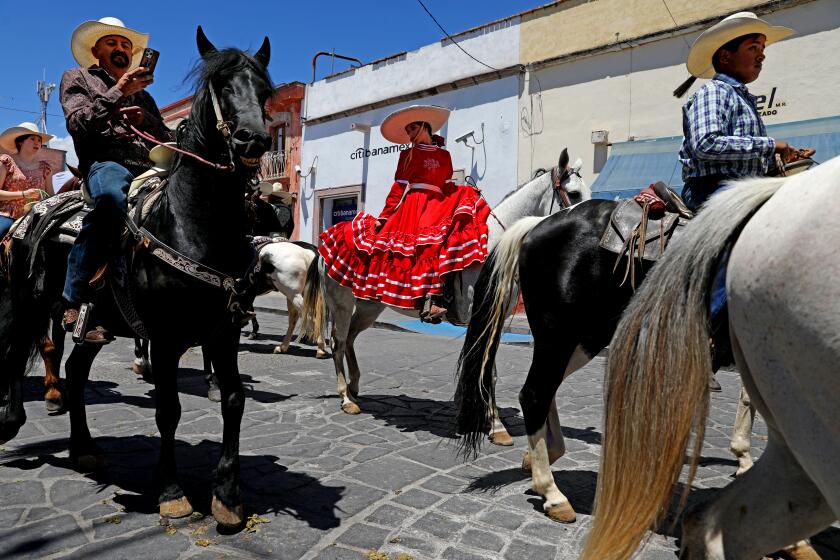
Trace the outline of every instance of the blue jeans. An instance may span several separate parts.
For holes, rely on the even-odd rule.
[[[84,302],[89,281],[100,267],[112,257],[123,229],[127,200],[127,195],[133,176],[125,167],[113,162],[96,162],[91,167],[87,177],[86,188],[94,202],[93,209],[85,216],[80,233],[70,252],[63,296],[68,304],[77,305]]]
[[[693,178],[686,181],[683,192],[683,198],[688,208],[696,213],[701,207],[712,195],[725,189],[721,183],[727,179],[721,175],[712,175],[707,177]],[[721,256],[713,284],[710,300],[711,319],[716,319],[725,308],[727,303],[726,288],[726,275],[729,256],[729,248],[727,248]]]
[[[0,239],[2,239],[9,230],[13,224],[15,220],[6,216],[0,215]]]

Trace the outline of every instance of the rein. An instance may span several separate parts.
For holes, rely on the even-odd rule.
[[[194,153],[168,144],[157,139],[150,134],[142,131],[129,122],[127,117],[124,118],[132,132],[141,138],[156,145],[164,146],[173,151],[193,158],[199,162],[220,171],[231,172],[235,171],[235,165],[231,140],[230,121],[224,120],[219,103],[212,84],[208,82],[208,86],[214,111],[216,118],[216,128],[221,134],[224,139],[229,151],[229,159],[230,163],[226,165],[211,162]]]

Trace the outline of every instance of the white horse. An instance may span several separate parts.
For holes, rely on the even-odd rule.
[[[358,402],[360,371],[353,344],[359,334],[370,327],[386,307],[383,303],[355,298],[351,289],[340,285],[325,274],[323,267],[323,259],[319,258],[321,277],[325,285],[325,302],[333,317],[332,349],[342,410],[350,415],[362,412]],[[488,220],[488,250],[492,250],[506,228],[525,216],[545,216],[562,208],[563,191],[567,192],[569,203],[576,203],[591,198],[591,191],[579,174],[582,163],[579,157],[570,167],[568,154],[565,148],[561,154],[557,168],[539,176],[509,194],[496,206]],[[461,272],[460,280],[452,283],[456,285],[454,308],[463,324],[469,319],[473,290],[481,265],[475,265]],[[317,294],[307,292],[306,298],[304,327],[307,333],[313,329],[319,332],[324,313],[316,313],[317,303]],[[501,422],[496,409],[490,433],[491,442],[503,445],[512,445],[512,439]],[[392,308],[406,316],[417,317],[418,311]],[[349,372],[349,384],[345,374],[344,363],[345,355]],[[561,178],[559,188],[553,182],[555,175]]]
[[[317,256],[317,250],[315,246],[305,242],[277,242],[268,244],[260,250],[260,258],[263,273],[271,288],[285,296],[287,300],[287,307],[289,315],[287,331],[281,344],[275,347],[274,353],[284,353],[288,351],[297,322],[302,313],[304,303],[303,296],[308,270]],[[323,358],[327,355],[322,330],[319,330],[315,338],[317,343],[316,358]]]
[[[665,514],[684,461],[685,448],[693,435],[694,455],[688,481],[690,485],[701,447],[709,402],[707,378],[709,367],[708,299],[718,258],[742,226],[729,258],[727,280],[730,334],[737,366],[751,400],[768,424],[768,444],[755,465],[685,518],[682,533],[683,559],[757,558],[826,529],[840,514],[840,430],[836,417],[840,399],[840,282],[840,218],[834,204],[840,180],[840,157],[820,166],[787,179],[748,180],[714,197],[652,271],[622,319],[610,348],[605,426],[594,523],[582,557],[593,559],[630,558],[649,528],[657,525]]]

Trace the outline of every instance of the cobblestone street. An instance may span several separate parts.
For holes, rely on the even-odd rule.
[[[498,363],[500,404],[516,445],[510,449],[486,445],[478,460],[464,463],[457,456],[451,429],[454,366],[462,341],[377,328],[365,332],[356,343],[361,365],[361,416],[350,416],[340,412],[331,360],[314,360],[314,347],[293,344],[290,355],[272,354],[285,329],[285,317],[263,313],[260,339],[242,341],[240,362],[247,398],[241,434],[241,477],[247,515],[257,514],[249,529],[234,535],[219,535],[211,518],[194,517],[165,527],[159,524],[153,478],[158,446],[152,385],[131,373],[131,341],[120,340],[105,348],[95,364],[87,394],[89,426],[107,458],[107,469],[86,476],[70,469],[67,457],[69,421],[67,414],[49,416],[44,408],[39,364],[26,381],[28,423],[0,454],[0,558],[234,558],[267,557],[286,559],[566,559],[575,558],[588,530],[597,474],[601,434],[603,357],[598,358],[563,384],[557,400],[569,452],[554,465],[555,478],[579,514],[577,524],[559,525],[542,516],[541,504],[519,467],[526,444],[516,396],[530,361],[530,347],[503,345]],[[212,472],[220,452],[221,420],[219,405],[206,400],[200,351],[193,349],[182,359],[179,383],[183,413],[177,435],[179,477],[197,512],[208,513]],[[737,465],[727,450],[739,386],[734,372],[719,373],[724,392],[712,395],[713,410],[697,480],[696,498],[728,483]],[[675,538],[656,534],[641,557],[648,559],[675,558]],[[814,540],[825,559],[838,557],[836,528]],[[764,425],[759,421],[754,445],[764,446]]]

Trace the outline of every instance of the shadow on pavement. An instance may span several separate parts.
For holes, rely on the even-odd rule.
[[[111,381],[89,380],[86,387],[85,400],[87,405],[121,403],[139,407],[151,409],[155,408],[154,389],[151,384],[145,395],[141,396],[125,394],[119,391],[117,383]],[[180,393],[207,398],[207,386],[202,370],[191,368],[180,368],[178,374],[178,388]],[[261,382],[246,374],[240,374],[244,387],[246,398],[262,403],[272,403],[281,402],[295,396],[256,389],[252,386]],[[44,396],[43,378],[39,376],[31,376],[24,378],[23,386],[24,402],[35,402],[43,400]],[[62,386],[66,383],[62,379]]]
[[[246,516],[254,513],[288,515],[322,531],[339,526],[339,519],[336,514],[345,486],[326,486],[312,476],[290,470],[277,462],[278,457],[270,455],[240,455],[240,481]],[[96,442],[103,450],[107,464],[103,470],[85,474],[86,478],[100,484],[99,492],[110,485],[119,489],[113,501],[124,507],[126,512],[158,515],[158,492],[155,473],[159,450],[159,438],[140,435],[124,438],[104,437],[96,438]],[[221,452],[221,443],[206,440],[194,445],[176,439],[176,458],[179,480],[185,493],[196,511],[209,514],[212,495],[213,473]],[[67,449],[68,439],[55,439],[24,446],[4,453],[0,463],[4,469],[34,470],[46,464],[58,468],[72,470],[69,459],[53,455]]]
[[[384,420],[388,426],[393,426],[404,432],[424,431],[443,438],[454,439],[458,437],[455,432],[455,417],[457,410],[454,401],[441,401],[432,399],[412,397],[403,394],[397,395],[385,395],[369,394],[360,396],[358,400],[363,414],[367,414],[379,420]],[[513,417],[518,414],[518,410],[514,408],[501,408],[500,413],[503,419]],[[522,431],[515,425],[516,429],[511,431],[512,435],[518,435],[515,431]],[[505,423],[510,427],[510,421]]]

